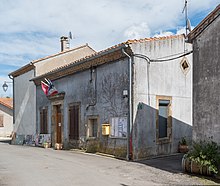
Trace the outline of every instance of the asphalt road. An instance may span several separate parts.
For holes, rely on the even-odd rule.
[[[184,174],[177,171],[164,170],[152,165],[149,160],[147,161],[148,165],[144,164],[144,162],[129,162],[93,154],[88,154],[76,151],[59,151],[51,149],[45,149],[36,147],[20,146],[11,145],[4,143],[0,143],[0,186],[65,186],[69,185],[78,186],[133,186],[156,185],[199,185],[216,184],[215,182]],[[158,162],[155,159],[151,161],[154,161]]]

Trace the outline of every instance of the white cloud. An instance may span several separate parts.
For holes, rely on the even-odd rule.
[[[168,0],[170,1],[158,0],[154,1],[150,0],[82,0],[36,0],[32,1],[28,0],[1,0],[0,13],[0,65],[4,63],[9,63],[18,66],[23,65],[41,56],[48,55],[60,51],[60,46],[59,37],[63,35],[67,35],[70,30],[75,37],[72,41],[72,47],[77,46],[81,44],[88,43],[97,50],[101,50],[129,39],[154,36],[159,36],[172,34],[169,30],[174,30],[184,26],[184,15],[182,11],[184,4],[184,0]],[[204,19],[204,10],[206,14],[218,5],[220,0],[188,0],[188,4],[189,16],[194,23],[196,19]],[[197,13],[202,12],[202,14]]]
[[[126,39],[139,39],[141,38],[150,37],[150,30],[147,24],[148,23],[142,23],[139,25],[133,25],[129,27],[129,28],[125,30],[124,35]]]
[[[153,37],[162,37],[167,36],[174,35],[174,33],[169,31],[160,31],[160,32],[154,35]]]

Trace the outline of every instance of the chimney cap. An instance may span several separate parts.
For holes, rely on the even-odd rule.
[[[63,40],[68,40],[68,37],[66,36],[61,36],[60,39]]]

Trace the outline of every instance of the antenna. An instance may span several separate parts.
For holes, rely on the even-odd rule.
[[[188,29],[190,33],[192,29],[191,28],[191,24],[189,19],[187,19],[187,31]]]
[[[70,30],[68,38],[69,48],[70,50],[70,41],[72,38],[72,34]]]
[[[190,20],[188,18],[187,2],[187,0],[185,0],[185,3],[182,13],[186,12],[185,13],[185,17],[186,31],[186,37],[188,33],[187,31],[191,32],[191,27]]]

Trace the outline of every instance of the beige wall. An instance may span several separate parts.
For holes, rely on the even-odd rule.
[[[95,53],[95,51],[91,49],[91,48],[86,45],[85,46],[77,48],[71,51],[67,52],[64,53],[57,56],[52,57],[48,59],[42,60],[44,61],[40,61],[36,63],[35,62],[36,70],[36,76],[39,76],[48,72],[52,70],[65,65],[70,64],[70,63],[85,57],[87,56]]]

